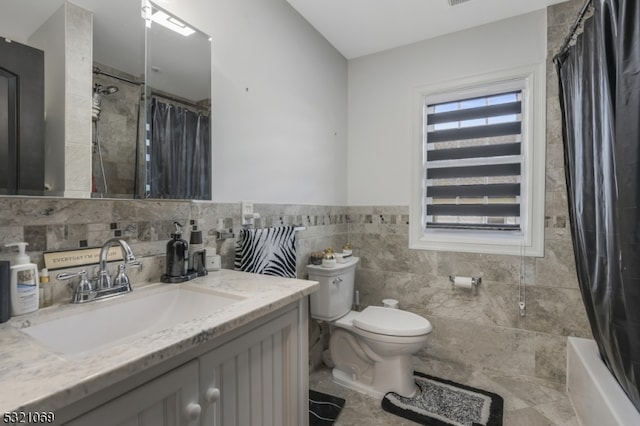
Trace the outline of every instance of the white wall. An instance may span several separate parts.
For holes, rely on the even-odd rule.
[[[413,140],[414,92],[420,87],[527,65],[546,62],[546,11],[543,10],[402,47],[350,60],[348,66],[348,105],[349,123],[348,170],[348,189],[347,202],[349,206],[372,205],[409,205],[411,185],[411,157]]]
[[[250,199],[255,202],[339,205],[346,205],[347,135],[347,61],[284,0],[185,0],[162,5],[212,37],[213,80],[212,84],[213,200],[217,202],[233,202]]]

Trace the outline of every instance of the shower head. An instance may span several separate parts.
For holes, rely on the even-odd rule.
[[[103,86],[96,83],[94,86],[92,101],[92,119],[95,121],[99,120],[99,117],[101,110],[102,95],[110,95],[119,91],[119,88],[116,86]]]
[[[101,95],[109,95],[115,93],[119,91],[119,88],[116,86],[106,86],[106,87],[99,84],[94,85],[94,93],[97,93]]]

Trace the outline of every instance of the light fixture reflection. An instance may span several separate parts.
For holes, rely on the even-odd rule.
[[[151,20],[171,30],[184,36],[188,36],[196,32],[190,27],[174,17],[168,14],[161,10],[155,10],[151,16]]]

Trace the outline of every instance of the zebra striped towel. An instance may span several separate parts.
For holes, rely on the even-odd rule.
[[[237,243],[235,255],[235,270],[292,278],[296,278],[296,271],[295,226],[284,226],[259,229],[241,229]]]

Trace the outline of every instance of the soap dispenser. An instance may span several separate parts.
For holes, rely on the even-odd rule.
[[[167,282],[174,283],[186,281],[188,278],[187,272],[188,268],[188,244],[185,240],[181,238],[182,234],[182,226],[179,222],[174,222],[176,230],[171,235],[171,240],[167,243],[166,250],[166,273],[161,278],[161,282]]]
[[[208,272],[206,268],[206,249],[204,248],[203,241],[202,231],[198,230],[196,226],[193,226],[190,236],[189,247],[189,272],[194,273],[198,276],[207,275]]]
[[[32,312],[38,309],[39,305],[39,278],[37,265],[30,262],[29,256],[25,254],[25,249],[28,243],[22,242],[6,244],[5,247],[18,247],[19,253],[16,257],[10,268],[11,272],[10,286],[11,300],[11,315],[16,316]]]

